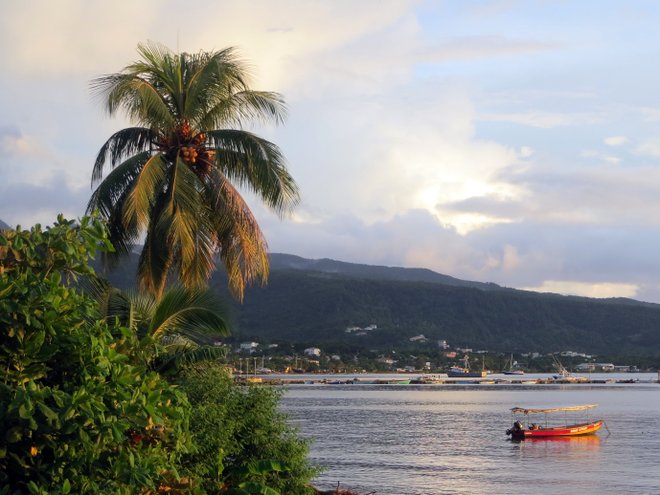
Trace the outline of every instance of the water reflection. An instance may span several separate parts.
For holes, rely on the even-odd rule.
[[[305,388],[289,390],[283,401],[283,407],[304,435],[314,438],[311,457],[328,469],[316,482],[319,487],[331,490],[339,480],[343,487],[356,489],[359,493],[376,492],[380,495],[430,495],[456,493],[470,495],[496,495],[576,493],[587,494],[660,493],[660,474],[656,474],[660,456],[660,414],[660,387],[637,390],[587,390],[583,388],[564,389],[508,390],[405,389],[353,388]],[[505,432],[510,426],[510,408],[517,403],[545,407],[561,404],[573,404],[581,402],[600,403],[599,413],[607,422],[611,435],[604,432],[583,437],[531,439],[516,443],[507,439]]]
[[[530,438],[519,441],[511,441],[519,450],[522,456],[532,456],[537,458],[541,458],[545,456],[561,456],[568,460],[579,458],[580,462],[587,460],[592,456],[596,456],[600,450],[602,438],[596,434],[576,437],[536,438]]]

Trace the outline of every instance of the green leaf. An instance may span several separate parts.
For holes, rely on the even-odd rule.
[[[27,419],[31,417],[33,413],[33,408],[31,403],[28,399],[20,405],[18,410],[19,416],[22,419]]]
[[[258,482],[251,481],[247,481],[239,484],[239,488],[240,488],[251,494],[268,495],[282,495],[278,491],[273,489],[262,483]]]
[[[26,348],[27,352],[32,353],[36,353],[42,346],[45,339],[46,334],[45,330],[39,330],[32,333],[26,340]]]
[[[37,405],[38,409],[45,415],[48,420],[52,422],[58,420],[58,414],[45,404],[41,402],[38,402]]]
[[[118,442],[121,442],[125,437],[121,430],[117,425],[116,423],[112,423],[111,429],[113,436],[114,440]]]
[[[65,495],[70,493],[71,487],[70,483],[68,479],[65,479],[62,486],[62,494],[66,494]]]
[[[273,472],[281,472],[289,469],[282,463],[278,461],[274,460],[260,460],[250,464],[249,469],[251,473],[256,474],[267,474]]]
[[[9,429],[5,434],[5,438],[8,443],[14,443],[19,442],[22,438],[23,434],[23,430],[21,426],[16,426]]]

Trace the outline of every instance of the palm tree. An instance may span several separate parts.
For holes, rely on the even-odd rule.
[[[144,292],[116,289],[100,278],[93,278],[83,282],[83,286],[98,303],[100,317],[110,321],[115,321],[128,330],[137,338],[137,345],[131,345],[130,350],[135,357],[161,373],[175,371],[181,367],[202,361],[215,360],[226,356],[225,348],[208,345],[219,337],[227,337],[230,333],[225,306],[216,293],[208,288],[188,289],[179,285],[167,288],[159,299],[150,294]]]
[[[93,170],[92,185],[98,184],[88,204],[88,211],[98,210],[108,222],[111,239],[119,254],[127,254],[135,243],[145,236],[138,267],[138,279],[141,287],[158,297],[164,292],[170,274],[177,274],[184,287],[197,287],[205,285],[214,269],[217,253],[227,269],[230,288],[242,300],[245,284],[256,280],[266,281],[268,273],[267,244],[254,216],[236,187],[243,187],[254,193],[271,209],[281,215],[290,211],[299,201],[297,185],[287,170],[282,154],[276,145],[244,129],[243,125],[254,120],[281,123],[285,114],[285,106],[280,94],[250,90],[247,72],[232,48],[211,52],[176,54],[158,44],[140,44],[137,49],[142,59],[125,67],[121,72],[100,77],[91,82],[93,90],[104,99],[107,111],[112,117],[122,109],[136,126],[123,129],[112,135],[99,151]],[[103,179],[104,167],[109,161],[112,171]]]
[[[208,337],[226,337],[230,333],[224,305],[215,292],[209,289],[189,289],[179,286],[168,288],[158,300],[150,294],[136,291],[116,289],[100,279],[92,284],[89,290],[98,302],[100,315],[107,319],[117,318],[120,324],[129,329],[140,339],[160,340],[174,334],[184,336],[195,341],[204,341]]]

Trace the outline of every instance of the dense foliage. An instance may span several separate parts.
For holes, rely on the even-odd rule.
[[[84,218],[79,226],[60,218],[54,227],[44,230],[37,225],[30,231],[3,231],[0,235],[0,367],[0,493],[148,493],[173,481],[177,476],[178,457],[191,446],[187,430],[188,404],[184,395],[170,386],[157,374],[129,361],[130,357],[118,349],[131,348],[134,337],[130,331],[94,320],[97,310],[94,301],[69,284],[76,278],[94,275],[86,264],[100,246],[108,247],[104,225]]]
[[[277,409],[280,392],[271,387],[236,385],[224,369],[214,366],[197,366],[189,369],[176,381],[186,393],[192,406],[190,422],[196,444],[200,446],[198,451],[185,457],[183,465],[197,477],[204,480],[203,486],[210,493],[218,493],[225,485],[236,486],[246,481],[259,482],[278,490],[283,494],[298,495],[313,493],[308,481],[318,472],[307,460],[307,443],[299,438],[286,422],[286,418]]]
[[[37,225],[31,231],[9,230],[0,232],[0,484],[0,494],[59,494],[212,493],[277,495],[281,493],[300,495],[310,492],[309,481],[316,471],[306,459],[307,444],[296,436],[277,409],[279,395],[273,389],[236,386],[224,371],[199,362],[214,355],[195,355],[197,359],[179,360],[175,367],[179,372],[178,386],[167,382],[162,371],[171,351],[157,338],[161,331],[171,333],[174,327],[163,330],[168,314],[182,325],[180,329],[194,332],[195,321],[202,330],[209,323],[225,331],[224,320],[209,316],[212,308],[200,306],[202,319],[190,318],[194,305],[185,310],[186,297],[178,289],[171,293],[178,303],[162,301],[148,319],[138,318],[140,324],[121,326],[122,317],[98,319],[102,312],[98,302],[79,289],[84,279],[96,277],[87,262],[100,249],[110,249],[104,224],[84,217],[79,225],[61,218],[53,227],[43,230]]]

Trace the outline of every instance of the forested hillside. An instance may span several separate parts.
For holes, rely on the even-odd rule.
[[[325,260],[321,262],[283,255],[274,255],[269,283],[266,287],[254,287],[247,289],[243,305],[231,302],[236,338],[276,342],[284,341],[317,345],[331,344],[358,349],[410,347],[409,338],[421,334],[432,340],[445,339],[452,345],[506,352],[573,350],[601,354],[660,354],[660,305],[639,302],[627,299],[594,299],[544,294],[503,288],[496,285],[462,281],[428,271],[349,264]],[[125,264],[108,278],[123,286],[133,283],[131,264]],[[223,274],[218,272],[211,283],[229,299]],[[346,333],[346,327],[364,327],[375,324],[378,328],[362,335],[357,332]],[[428,281],[418,281],[421,275]]]

